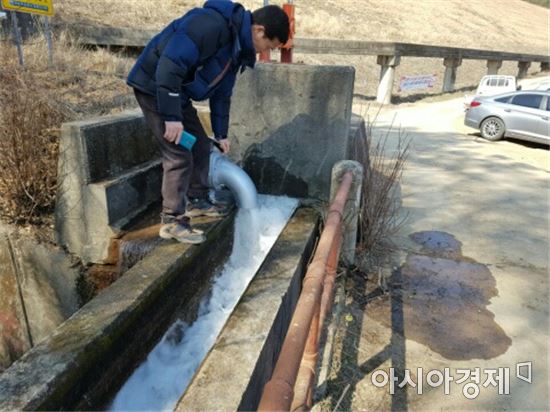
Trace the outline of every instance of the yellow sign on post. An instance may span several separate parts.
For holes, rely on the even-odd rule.
[[[29,13],[46,15],[51,16],[54,14],[53,9],[53,0],[2,0],[2,7],[6,10]]]

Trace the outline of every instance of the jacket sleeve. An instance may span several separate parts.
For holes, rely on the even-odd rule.
[[[210,99],[209,102],[211,114],[211,122],[214,135],[217,140],[227,138],[228,132],[232,91],[236,80],[237,70],[233,70],[225,76],[215,93]]]
[[[195,43],[184,33],[175,33],[170,39],[163,51],[158,63],[156,73],[157,94],[158,108],[161,115],[165,121],[182,121],[181,110],[182,101],[188,100],[188,96],[182,95],[182,85],[189,71],[197,63],[199,56],[199,52]]]

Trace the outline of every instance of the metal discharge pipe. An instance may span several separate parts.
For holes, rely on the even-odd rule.
[[[219,189],[225,185],[233,194],[240,209],[254,209],[258,208],[258,203],[256,187],[250,177],[241,168],[230,161],[227,157],[216,151],[212,151],[210,157],[209,182],[209,186],[215,189]]]
[[[318,315],[322,296],[324,279],[331,250],[337,236],[340,232],[343,219],[343,212],[352,183],[353,177],[351,171],[344,174],[338,191],[335,197],[328,214],[325,226],[312,262],[309,266],[303,283],[303,287],[277,362],[271,380],[265,385],[258,411],[289,411],[294,397],[294,387],[310,330],[312,327],[314,334],[316,327],[312,322],[313,318]]]

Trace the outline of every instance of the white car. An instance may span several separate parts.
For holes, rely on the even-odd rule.
[[[466,110],[470,105],[471,101],[476,97],[485,96],[492,96],[508,92],[515,92],[518,88],[515,76],[503,75],[487,75],[482,77],[476,90],[475,96],[465,96],[464,105]]]
[[[513,92],[517,90],[517,85],[515,76],[501,75],[485,75],[481,80],[476,91],[476,96],[491,96],[508,92]]]

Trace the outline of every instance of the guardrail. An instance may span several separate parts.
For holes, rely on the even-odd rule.
[[[295,53],[316,54],[362,55],[370,55],[377,56],[377,64],[381,66],[381,73],[377,93],[377,102],[386,104],[390,103],[391,99],[395,75],[395,69],[400,63],[401,57],[413,57],[442,58],[445,69],[442,92],[452,92],[454,88],[458,68],[464,59],[479,60],[487,60],[487,74],[497,74],[502,65],[503,61],[518,61],[518,78],[524,78],[532,63],[540,63],[542,72],[550,71],[550,56],[500,51],[451,47],[406,43],[338,40],[326,39],[294,38],[294,49]],[[157,30],[137,30],[133,29],[75,25],[70,25],[66,27],[82,44],[97,45],[110,47],[143,48],[150,38],[156,34]]]

